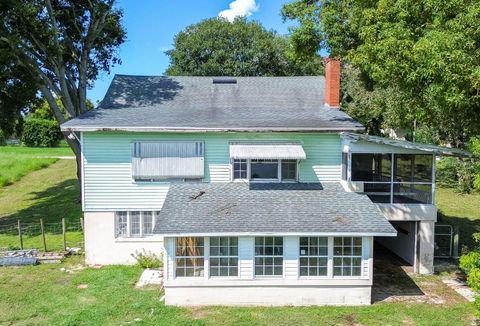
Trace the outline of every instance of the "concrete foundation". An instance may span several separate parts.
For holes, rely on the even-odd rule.
[[[367,305],[371,304],[371,286],[294,286],[290,287],[280,286],[253,286],[229,287],[165,287],[165,300],[166,305],[185,306],[211,305],[232,306],[287,306],[334,305]]]

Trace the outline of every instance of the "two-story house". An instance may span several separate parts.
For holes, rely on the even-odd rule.
[[[266,305],[369,304],[371,295],[374,241],[378,241],[408,262],[420,273],[433,272],[434,224],[436,220],[434,171],[436,155],[467,155],[458,150],[362,135],[364,127],[339,108],[340,62],[330,59],[326,65],[326,77],[168,77],[116,75],[104,99],[98,108],[62,125],[62,130],[74,133],[81,139],[86,262],[90,264],[127,264],[135,262],[130,254],[143,249],[164,255],[165,303],[175,305]]]

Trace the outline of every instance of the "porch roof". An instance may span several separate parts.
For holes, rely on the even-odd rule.
[[[339,183],[294,183],[290,184],[272,183],[173,183],[170,188],[163,207],[156,220],[154,233],[167,236],[224,235],[254,235],[269,234],[292,235],[337,235],[396,236],[396,231],[366,195],[345,191]]]
[[[386,145],[403,148],[412,149],[418,150],[435,154],[442,156],[472,157],[472,154],[470,152],[454,148],[445,147],[432,145],[428,144],[416,143],[404,140],[400,140],[383,137],[373,136],[364,134],[350,133],[346,132],[342,132],[341,135],[344,140],[349,140],[353,142],[362,141]]]

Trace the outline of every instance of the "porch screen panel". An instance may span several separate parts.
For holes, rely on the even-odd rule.
[[[135,142],[134,145],[132,161],[132,175],[135,180],[153,180],[176,179],[198,179],[204,177],[204,143],[199,141],[179,142],[172,141],[170,142]]]

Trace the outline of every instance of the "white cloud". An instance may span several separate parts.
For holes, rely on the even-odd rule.
[[[259,9],[259,5],[257,5],[255,0],[233,0],[229,5],[229,9],[223,10],[217,15],[226,19],[231,22],[236,18],[234,17],[243,16],[241,17],[247,16],[247,17],[251,15]]]

